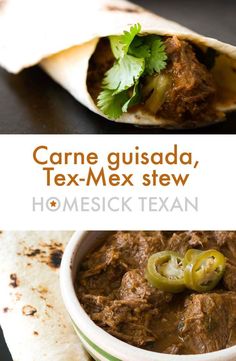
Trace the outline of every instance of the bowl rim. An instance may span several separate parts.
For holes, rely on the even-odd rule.
[[[163,361],[170,361],[170,356],[172,361],[209,361],[224,360],[229,357],[234,356],[236,357],[236,346],[213,352],[195,355],[173,355],[149,351],[130,345],[123,341],[122,341],[111,335],[95,324],[90,318],[83,308],[78,299],[75,290],[72,278],[73,262],[81,244],[88,233],[103,232],[101,231],[76,231],[72,236],[68,244],[65,249],[62,259],[60,270],[60,284],[62,297],[66,308],[71,318],[75,324],[93,343],[109,354],[123,361],[137,360],[156,361],[158,356]]]

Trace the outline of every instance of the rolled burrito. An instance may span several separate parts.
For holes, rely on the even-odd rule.
[[[0,236],[0,322],[6,341],[14,361],[63,361],[67,360],[74,361],[87,361],[91,360],[83,348],[72,327],[71,322],[62,301],[59,284],[59,269],[61,257],[65,246],[70,238],[71,232],[2,232]]]
[[[226,112],[236,109],[236,47],[198,34],[174,22],[165,19],[129,2],[121,0],[87,0],[83,3],[76,0],[6,0],[2,4],[0,12],[0,64],[11,72],[17,72],[26,67],[39,63],[49,75],[66,89],[79,101],[91,110],[108,119],[119,122],[175,128],[192,128],[212,124],[224,120]]]

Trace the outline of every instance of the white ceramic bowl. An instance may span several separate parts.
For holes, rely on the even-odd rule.
[[[105,233],[97,230],[91,232],[76,232],[70,241],[65,251],[62,262],[60,275],[61,279],[61,287],[63,299],[77,333],[84,346],[91,355],[97,361],[236,361],[236,346],[216,352],[197,355],[168,355],[144,350],[132,346],[112,336],[96,325],[86,313],[80,304],[76,295],[74,287],[74,281],[78,267],[84,257],[99,241]]]

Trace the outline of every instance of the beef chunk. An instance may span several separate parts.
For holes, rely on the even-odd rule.
[[[115,248],[116,252],[119,252],[120,256],[119,262],[127,269],[142,269],[146,266],[148,258],[154,253],[160,251],[163,247],[163,241],[162,237],[161,232],[118,232],[109,239],[109,245]]]
[[[230,261],[232,263],[236,265],[236,232],[234,231],[229,232],[221,231],[217,231],[219,232],[214,232],[217,245],[218,246],[219,246],[221,250],[224,254]]]
[[[103,267],[98,274],[91,275],[87,275],[93,272],[93,268],[91,268],[87,271],[79,273],[80,281],[80,288],[79,292],[82,294],[85,293],[104,296],[112,296],[120,286],[121,278],[125,272],[124,268],[120,265],[115,266],[111,265]]]
[[[215,120],[216,115],[212,105],[214,102],[216,92],[216,88],[214,84],[213,77],[206,67],[198,61],[192,46],[187,41],[180,40],[175,36],[167,39],[165,42],[166,51],[168,56],[168,67],[166,71],[171,75],[172,81],[172,85],[167,93],[165,101],[160,111],[160,115],[168,119],[176,119],[177,122],[192,120],[199,121],[208,121]]]
[[[166,245],[166,249],[175,251],[181,254],[182,255],[184,255],[189,248],[201,248],[202,246],[202,237],[196,232],[175,232],[168,240]]]
[[[105,307],[110,304],[110,298],[106,296],[101,296],[92,294],[82,293],[81,294],[80,300],[84,305],[84,309],[85,309],[87,313],[92,315],[91,318],[93,318],[95,314],[100,313],[104,308]]]
[[[226,348],[231,334],[232,327],[235,326],[236,319],[231,316],[229,310],[230,310],[236,307],[236,293],[226,293],[195,294],[188,298],[185,305],[186,308],[179,326],[180,335],[183,339],[184,343],[184,347],[188,349],[193,354],[198,354],[215,351]]]
[[[159,290],[149,285],[147,281],[144,276],[144,272],[141,270],[131,270],[124,275],[122,281],[120,289],[120,298],[124,300],[146,300],[146,302],[151,304],[157,306],[170,302],[172,298],[172,294],[166,293]]]
[[[156,341],[151,331],[150,322],[154,319],[158,319],[160,314],[160,309],[161,305],[166,306],[167,303],[171,301],[173,295],[162,292],[150,286],[146,280],[143,271],[136,268],[125,273],[122,279],[120,287],[116,294],[116,299],[112,299],[110,296],[104,297],[85,294],[81,296],[81,300],[85,305],[86,312],[90,314],[92,319],[100,326],[113,335],[128,343],[141,347]]]
[[[111,236],[110,236],[106,243],[96,251],[90,254],[84,259],[82,271],[86,272],[86,276],[92,276],[99,273],[109,266],[120,264],[125,269],[130,269],[143,268],[146,264],[148,257],[152,254],[161,250],[165,245],[163,238],[162,232],[118,232]]]
[[[224,283],[224,285],[227,290],[236,291],[236,232],[215,232],[216,241],[218,246],[220,246],[220,251],[227,257],[227,261],[226,268],[223,279]]]
[[[195,248],[203,250],[211,249],[215,249],[221,251],[230,261],[232,263],[236,265],[236,232],[218,231],[196,231],[182,232],[178,231],[173,233],[166,242],[167,249],[178,251],[180,254],[184,254],[188,248]]]
[[[149,330],[148,326],[151,318],[159,314],[157,309],[152,310],[149,304],[144,301],[136,300],[115,300],[107,303],[100,312],[94,313],[91,314],[91,317],[98,325],[102,327],[108,332],[124,341],[136,346],[141,347],[145,345],[150,342],[154,342],[155,338],[154,337]]]
[[[236,265],[232,264],[228,261],[226,265],[226,267],[223,279],[224,285],[226,289],[232,291],[236,291]]]

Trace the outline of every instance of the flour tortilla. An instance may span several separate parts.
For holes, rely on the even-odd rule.
[[[86,361],[91,360],[83,348],[72,327],[71,322],[62,301],[59,284],[59,263],[61,254],[72,233],[68,232],[2,232],[0,238],[0,323],[14,361]]]
[[[218,105],[217,109],[226,111],[236,109],[236,47],[213,39],[202,36],[176,23],[165,19],[129,2],[121,0],[87,0],[83,2],[76,0],[5,0],[0,8],[0,34],[4,34],[0,39],[0,64],[11,72],[18,72],[24,68],[39,63],[49,75],[66,89],[79,101],[91,110],[105,117],[99,110],[88,92],[86,83],[89,60],[94,52],[100,38],[112,35],[120,35],[132,25],[137,23],[141,24],[143,34],[176,35],[180,38],[190,40],[203,48],[210,47],[215,49],[222,54],[218,61],[214,72],[216,81],[221,87],[225,98]],[[175,126],[171,120],[161,119],[145,114],[141,110],[133,113],[123,115],[118,121],[123,122],[146,125]]]

